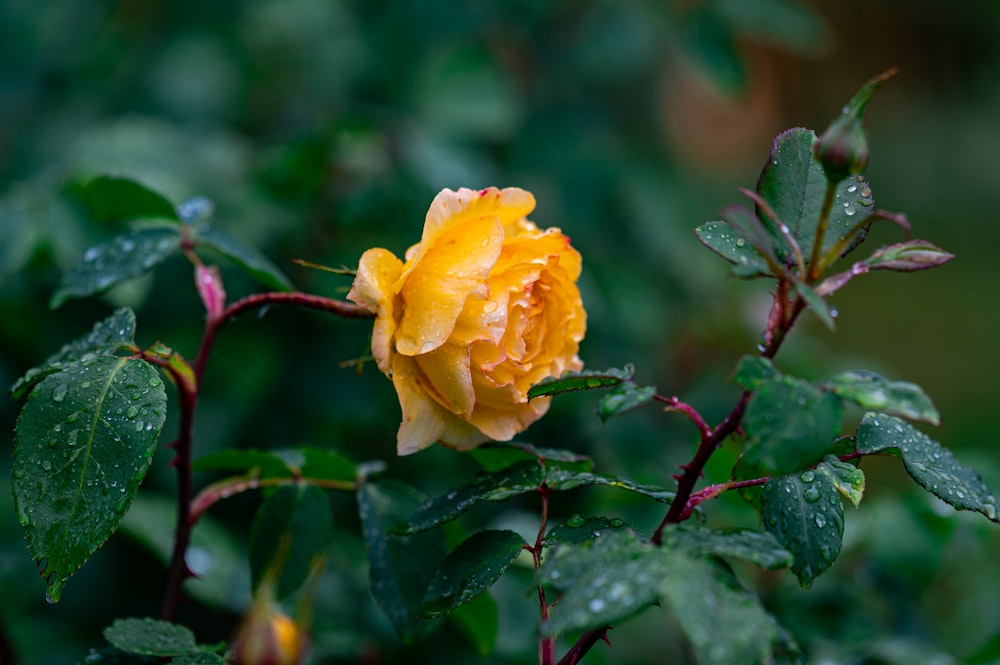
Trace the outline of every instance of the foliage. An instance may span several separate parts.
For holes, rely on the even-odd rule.
[[[517,151],[551,155],[532,171],[611,149],[574,146],[537,122],[539,99],[513,94],[514,80],[490,50],[445,42],[432,59],[386,66],[383,79],[415,74],[420,123],[349,109],[330,134],[283,142],[248,172],[199,177],[190,175],[233,146],[217,135],[195,139],[143,118],[89,131],[89,145],[68,151],[63,170],[9,192],[1,205],[55,225],[0,249],[0,279],[24,269],[47,242],[64,271],[58,284],[30,275],[51,293],[52,321],[100,320],[75,340],[57,324],[25,356],[47,361],[5,373],[22,408],[15,430],[12,474],[13,506],[44,584],[23,590],[66,605],[89,593],[94,577],[128,579],[129,604],[101,600],[94,619],[110,625],[80,662],[220,663],[226,647],[201,644],[232,636],[233,613],[252,617],[266,604],[274,648],[298,660],[307,633],[315,661],[354,660],[375,650],[388,663],[426,650],[454,663],[482,658],[550,663],[630,657],[598,646],[610,627],[645,632],[654,652],[705,664],[873,658],[889,663],[937,655],[883,627],[838,630],[853,617],[880,616],[871,599],[851,599],[849,583],[832,593],[827,580],[876,556],[923,558],[874,575],[927,575],[959,521],[925,508],[941,503],[997,521],[996,500],[983,478],[916,426],[941,425],[939,409],[918,385],[831,363],[773,360],[806,308],[828,329],[840,323],[830,297],[874,270],[907,273],[944,264],[953,256],[928,241],[909,238],[862,252],[891,225],[910,233],[905,216],[876,209],[870,182],[858,172],[868,158],[862,113],[878,78],[832,127],[849,126],[865,149],[864,161],[818,148],[831,134],[795,128],[777,136],[754,192],[696,230],[697,239],[772,300],[757,353],[737,360],[730,382],[709,400],[665,370],[663,362],[620,343],[629,324],[614,298],[591,310],[592,345],[581,352],[591,367],[640,361],[620,369],[579,371],[534,385],[531,398],[553,398],[553,414],[528,434],[536,442],[491,443],[464,454],[428,449],[411,462],[364,461],[389,456],[395,411],[364,357],[355,362],[362,376],[332,375],[333,363],[362,353],[367,325],[318,323],[319,335],[299,338],[295,314],[234,324],[239,315],[286,304],[366,320],[372,313],[328,296],[335,277],[286,273],[256,246],[287,254],[273,242],[289,207],[328,231],[306,258],[351,263],[367,245],[401,242],[403,198],[419,199],[442,185],[487,184],[498,173],[522,175]],[[336,96],[373,73],[363,44],[343,38],[336,52],[312,53],[291,35],[310,28],[309,11],[372,21],[367,11],[341,3],[296,9],[279,18],[252,2],[257,75],[285,94],[260,96],[294,119],[293,90],[339,63]],[[526,27],[575,20],[573,38],[598,37],[610,26],[632,32],[633,51],[611,50],[586,64],[594,79],[615,90],[650,56],[650,23],[596,2],[585,11],[520,7]],[[667,28],[673,42],[732,91],[747,83],[732,41],[736,4],[709,3]],[[583,246],[643,244],[633,235],[656,188],[634,187],[615,193],[631,201],[616,230],[582,224]],[[898,462],[933,502],[920,504],[891,491],[857,509],[869,487],[899,489],[884,481],[880,459]],[[260,129],[270,108],[234,118],[205,98],[165,95],[194,114],[214,113],[242,127]],[[850,530],[890,514],[893,533],[932,534],[933,546],[921,548]],[[580,167],[571,205],[584,209],[604,195],[602,169]],[[366,28],[392,43],[418,12],[395,7]],[[815,24],[792,3],[749,3],[801,27]],[[436,30],[506,21],[497,8],[486,18],[456,13]],[[167,564],[163,606],[138,588],[162,583],[144,549]],[[269,69],[278,53],[298,60],[300,81],[288,81]],[[613,260],[584,250],[585,273],[616,276]],[[962,647],[972,662],[990,662],[996,646],[976,640]],[[600,430],[576,410],[596,388]],[[567,79],[550,93],[594,105]],[[694,394],[688,403],[636,378],[656,373],[656,385]],[[121,546],[130,554],[127,577],[109,574]],[[191,627],[151,619],[120,619],[134,607]],[[141,135],[147,146],[135,160],[107,146],[136,146]],[[386,166],[387,155],[410,162],[405,178]],[[699,258],[677,261],[677,274],[694,275]],[[656,308],[641,289],[630,295],[645,311]],[[111,315],[86,303],[93,297],[116,306]],[[903,505],[922,521],[906,532]],[[560,223],[578,242],[571,209]],[[689,248],[695,240],[677,236],[669,245]],[[823,634],[844,634],[842,644],[828,645]],[[657,314],[648,314],[641,325],[656,331]],[[294,622],[270,607],[295,608]],[[540,195],[539,221],[552,213]],[[799,594],[783,580],[814,587]]]

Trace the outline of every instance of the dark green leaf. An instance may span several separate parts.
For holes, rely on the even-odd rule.
[[[628,478],[606,474],[599,474],[556,467],[548,470],[544,479],[547,486],[554,491],[566,491],[587,486],[604,486],[615,487],[643,495],[663,503],[670,503],[676,495],[674,491],[663,487],[640,484]]]
[[[255,248],[244,245],[214,226],[203,225],[198,228],[194,239],[197,246],[209,248],[217,252],[266,287],[274,290],[283,291],[291,290],[292,286],[287,276],[269,259]]]
[[[199,458],[193,464],[193,470],[211,472],[218,471],[239,473],[255,471],[262,478],[289,478],[294,476],[295,472],[294,466],[289,464],[289,460],[274,451],[247,449],[240,450],[232,449],[226,449],[213,452]]]
[[[816,466],[816,471],[827,476],[839,492],[857,508],[862,500],[866,484],[865,476],[862,470],[852,464],[843,461],[832,455],[828,455],[823,462]]]
[[[446,557],[431,582],[424,600],[422,616],[433,618],[444,616],[492,586],[522,552],[525,544],[524,539],[515,532],[503,530],[487,530],[476,533],[460,545]]]
[[[749,463],[762,469],[769,475],[786,473],[805,468],[818,462],[832,447],[839,430],[842,408],[839,398],[795,377],[782,376],[762,383],[755,390],[747,406],[743,424],[749,440],[744,454]]]
[[[544,396],[553,395],[576,391],[616,386],[625,381],[630,381],[634,373],[634,366],[627,365],[622,369],[610,369],[603,371],[568,372],[557,378],[546,379],[531,387],[528,393],[529,399]]]
[[[890,381],[873,372],[858,370],[841,373],[824,384],[826,389],[867,409],[878,411],[936,425],[940,425],[940,414],[930,399],[919,385],[900,381]]]
[[[762,517],[765,528],[773,535],[782,546],[794,555],[792,569],[803,586],[807,587],[835,561],[841,549],[844,524],[843,507],[837,487],[828,474],[807,470],[800,473],[774,478],[764,486],[762,494]]]
[[[795,288],[796,292],[803,300],[809,309],[828,329],[835,330],[835,315],[826,300],[822,297],[811,287],[801,282],[795,282]]]
[[[537,491],[545,479],[543,467],[535,460],[518,463],[495,473],[481,473],[476,475],[473,482],[453,490],[440,497],[423,503],[405,522],[394,529],[397,533],[410,534],[431,529],[458,517],[480,501],[499,502],[505,501],[518,495]]]
[[[695,229],[699,241],[708,248],[733,265],[733,274],[744,278],[770,275],[771,271],[767,263],[754,246],[753,242],[743,230],[727,222],[721,221],[712,221],[701,225]]]
[[[741,588],[731,579],[722,579],[717,568],[704,559],[691,557],[682,551],[664,552],[664,563],[668,573],[659,580],[659,595],[665,603],[672,607],[674,615],[689,643],[699,665],[744,665],[748,663],[774,663],[775,646],[783,647],[787,641],[784,633],[755,597]]]
[[[577,545],[590,542],[607,532],[615,530],[625,530],[631,533],[634,537],[638,537],[638,532],[623,520],[618,518],[596,517],[585,518],[576,514],[553,525],[545,536],[545,547],[550,547],[563,544]]]
[[[46,377],[33,389],[19,417],[15,437],[13,493],[19,520],[24,527],[29,547],[47,584],[48,597],[57,602],[64,583],[116,529],[149,467],[166,413],[165,389],[156,369],[143,360],[97,355]]]
[[[569,450],[537,447],[523,442],[514,441],[512,442],[491,442],[470,450],[468,454],[472,457],[488,471],[492,472],[501,470],[519,462],[531,460],[537,460],[543,463],[553,462],[564,468],[578,468],[582,470],[590,470],[593,465],[592,460],[588,457]]]
[[[813,131],[794,127],[775,138],[769,159],[760,176],[756,192],[769,204],[797,242],[805,258],[810,257],[815,239],[819,215],[827,184],[822,166],[813,156],[812,147],[817,138]],[[845,236],[856,234],[858,225],[869,217],[874,204],[870,187],[861,174],[842,181],[836,186],[836,193],[823,243],[824,253]],[[775,247],[783,260],[788,259],[787,246],[774,229]],[[859,234],[847,248],[849,252],[862,239]]]
[[[868,413],[863,418],[856,435],[857,452],[871,454],[887,451],[895,452],[902,457],[906,470],[915,481],[925,489],[957,509],[976,511],[993,521],[998,521],[997,498],[984,483],[978,473],[958,462],[952,452],[899,418],[882,414]]]
[[[332,535],[332,512],[329,501],[324,491],[307,483],[279,486],[264,499],[257,511],[250,534],[249,554],[253,588],[258,588],[262,581],[270,577],[277,580],[276,592],[279,599],[287,596],[300,587],[309,574],[316,559],[323,556]]]
[[[451,613],[450,617],[472,642],[479,656],[484,658],[494,651],[499,631],[499,620],[497,602],[487,593],[482,593],[459,607]]]
[[[655,387],[639,386],[631,382],[623,382],[602,397],[598,404],[597,410],[602,422],[606,422],[609,418],[629,412],[647,404],[652,401],[656,393]]]
[[[134,345],[135,323],[135,315],[130,308],[120,308],[104,320],[97,323],[88,334],[63,346],[61,350],[48,358],[41,364],[31,369],[15,383],[11,390],[12,396],[19,400],[32,387],[48,375],[61,370],[69,365],[78,361],[88,354],[103,355],[111,355],[121,348]]]
[[[662,543],[665,548],[680,549],[689,554],[696,556],[712,555],[737,558],[767,569],[777,569],[789,567],[793,562],[793,556],[779,544],[771,533],[741,529],[727,530],[711,529],[699,526],[675,525],[664,530]]]
[[[356,480],[358,475],[357,467],[349,458],[334,451],[307,447],[302,449],[304,460],[300,470],[303,477],[317,480],[352,482]]]
[[[625,531],[612,531],[594,540],[589,546],[560,546],[540,570],[540,581],[548,586],[565,591],[543,629],[547,634],[556,634],[571,630],[584,630],[620,622],[656,602],[659,582],[667,572],[661,550],[653,545],[644,543]]]
[[[93,218],[100,222],[120,222],[145,218],[164,219],[177,221],[178,217],[174,206],[165,196],[142,184],[129,178],[110,176],[99,176],[86,183],[81,190],[81,198]]]
[[[731,378],[733,383],[748,390],[755,390],[761,385],[782,376],[770,360],[758,356],[744,355],[740,360]]]
[[[104,629],[103,634],[106,640],[118,649],[138,655],[167,657],[185,655],[197,649],[194,633],[186,627],[164,621],[147,618],[116,619],[112,625]]]
[[[102,293],[118,283],[143,275],[154,267],[180,250],[182,237],[179,228],[169,227],[142,227],[116,237],[109,242],[88,248],[78,262],[72,265],[63,273],[59,286],[50,299],[50,305],[54,310],[69,299],[86,297]]]
[[[369,481],[364,483],[358,491],[359,513],[368,554],[372,594],[403,640],[412,640],[427,625],[417,616],[437,564],[443,559],[445,552],[442,533],[437,531],[406,536],[397,536],[390,533],[390,528],[412,514],[422,500],[422,495],[412,488],[400,482],[381,481],[377,483]]]

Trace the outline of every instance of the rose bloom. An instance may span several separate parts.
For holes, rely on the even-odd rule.
[[[403,412],[396,445],[400,455],[410,454],[438,442],[457,449],[470,449],[488,440],[510,440],[548,410],[549,398],[527,399],[528,388],[541,380],[583,367],[576,351],[586,329],[586,316],[576,283],[581,271],[581,258],[558,228],[542,231],[525,217],[536,207],[533,194],[517,188],[473,190],[444,190],[436,196],[427,213],[421,241],[407,250],[404,263],[387,249],[374,248],[363,253],[349,299],[376,313],[371,348],[379,369],[393,380]]]

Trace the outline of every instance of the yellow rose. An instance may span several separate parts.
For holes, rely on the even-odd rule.
[[[581,258],[558,228],[542,231],[525,217],[535,208],[535,199],[529,192],[517,188],[441,191],[428,209],[421,241],[407,250],[404,263],[387,249],[375,248],[364,252],[348,299],[376,313],[371,349],[380,370],[391,378],[402,406],[402,421],[396,441],[399,455],[411,454],[436,442],[466,450],[489,440],[508,440],[546,413],[549,398],[527,399],[527,390],[538,381],[583,367],[576,353],[586,327],[586,316],[576,283],[581,271]]]

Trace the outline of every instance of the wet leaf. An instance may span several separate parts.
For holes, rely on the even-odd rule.
[[[790,567],[793,562],[793,555],[781,546],[771,533],[742,529],[725,530],[711,529],[699,526],[673,525],[664,530],[662,547],[672,549],[679,549],[692,556],[712,555],[737,558],[767,569],[778,569]]]
[[[638,386],[629,381],[621,383],[602,397],[598,404],[597,411],[602,422],[606,422],[610,418],[635,410],[651,402],[656,394],[656,387],[644,386]]]
[[[565,491],[588,486],[603,486],[614,487],[643,495],[663,503],[670,503],[676,495],[674,491],[665,487],[641,484],[625,477],[608,474],[599,474],[556,467],[548,470],[545,476],[545,483],[552,491]]]
[[[751,391],[772,380],[782,376],[770,360],[758,356],[744,355],[740,360],[731,378],[732,383]]]
[[[765,527],[794,558],[792,570],[804,587],[810,586],[815,578],[827,570],[837,558],[841,548],[844,524],[843,507],[837,487],[828,474],[810,470],[772,479],[764,487],[762,493],[762,519]]]
[[[441,531],[402,536],[391,534],[390,529],[413,513],[424,497],[416,490],[400,482],[381,481],[377,483],[369,481],[364,483],[358,491],[359,514],[368,555],[372,594],[400,636],[405,640],[412,640],[422,631],[426,624],[418,615],[437,563],[445,557],[445,549]]]
[[[869,413],[864,416],[856,434],[856,451],[866,454],[889,452],[900,456],[909,475],[923,488],[957,509],[979,512],[992,521],[998,521],[997,499],[990,489],[986,486],[977,472],[959,463],[951,451],[899,418],[887,415]]]
[[[24,528],[30,550],[47,585],[47,594],[53,602],[58,600],[64,583],[117,528],[149,467],[166,413],[166,398],[163,383],[156,369],[143,360],[97,355],[46,377],[33,389],[19,417],[15,435],[13,491],[18,518]]]
[[[602,371],[596,371],[568,372],[557,378],[550,378],[542,381],[530,388],[528,394],[529,399],[544,396],[555,395],[569,392],[616,386],[626,381],[631,381],[635,368],[631,365],[627,365],[622,369],[614,368]]]
[[[193,239],[196,246],[209,248],[217,252],[267,288],[279,291],[287,291],[292,289],[291,280],[271,260],[255,248],[241,243],[217,227],[206,225],[202,225],[197,228]]]
[[[933,403],[920,386],[909,382],[891,381],[873,372],[860,370],[855,370],[842,373],[829,380],[824,387],[828,390],[867,409],[904,417],[914,420],[940,425],[940,415]]]
[[[857,508],[862,500],[866,484],[865,476],[862,470],[852,464],[842,461],[833,455],[828,455],[823,462],[816,466],[816,472],[826,475],[831,481],[842,496],[848,499]]]
[[[108,242],[88,248],[77,262],[68,267],[62,275],[59,286],[50,298],[50,307],[54,309],[70,299],[87,297],[99,294],[124,281],[144,275],[161,262],[180,251],[182,239],[180,229],[175,227],[141,227],[116,237]]]
[[[431,581],[425,598],[421,615],[430,618],[444,616],[474,598],[494,584],[521,553],[525,544],[524,539],[517,533],[505,530],[485,530],[477,533],[466,540],[447,556]]]
[[[191,630],[183,626],[150,618],[128,618],[115,620],[109,627],[104,629],[103,634],[106,640],[115,647],[124,651],[138,655],[167,657],[184,655],[196,650],[197,646],[194,635]]]
[[[755,596],[741,588],[732,578],[723,576],[717,567],[704,559],[693,557],[682,551],[664,552],[664,563],[668,573],[659,580],[659,596],[673,609],[673,613],[700,665],[744,665],[748,663],[773,663],[776,647],[787,650],[789,638],[766,611]]]
[[[769,475],[781,474],[805,468],[818,462],[832,447],[839,430],[843,407],[838,397],[797,378],[783,376],[762,382],[756,388],[747,406],[743,425],[749,439],[744,454],[747,463],[763,470]]]
[[[37,366],[27,371],[25,375],[18,380],[11,389],[12,396],[19,400],[36,384],[47,376],[61,370],[83,358],[86,354],[103,355],[111,355],[123,347],[133,346],[136,323],[133,311],[128,308],[122,308],[117,310],[109,317],[95,324],[92,330],[84,336],[65,345],[56,353]]]
[[[299,588],[308,576],[316,559],[324,555],[332,535],[332,512],[329,500],[323,490],[305,483],[280,486],[268,494],[258,509],[250,532],[249,555],[253,588],[258,588],[263,580],[271,576],[278,581],[275,587],[277,598],[284,598]]]
[[[755,248],[752,240],[745,231],[725,221],[712,221],[701,225],[695,229],[696,235],[702,244],[733,265],[732,273],[736,276],[745,278],[771,275],[771,271],[766,261]]]
[[[795,282],[795,288],[796,292],[803,300],[806,304],[808,308],[828,329],[835,330],[835,314],[825,299],[821,296],[811,287],[801,282]]]
[[[469,451],[469,455],[490,472],[498,471],[523,461],[536,460],[542,463],[554,462],[564,468],[574,468],[582,470],[590,470],[594,464],[590,458],[570,450],[539,447],[523,442],[513,441],[511,442],[490,442]]]
[[[546,534],[544,542],[546,547],[552,547],[563,544],[579,545],[590,542],[604,534],[614,530],[625,530],[638,539],[639,535],[633,526],[618,518],[596,517],[585,518],[579,515],[574,515],[553,525]]]
[[[811,256],[827,182],[822,166],[813,156],[812,147],[817,138],[813,131],[801,128],[793,128],[779,135],[774,141],[769,159],[760,176],[756,191],[771,207],[796,241],[806,259]],[[853,234],[857,225],[871,215],[874,204],[871,189],[862,175],[855,175],[836,184],[836,193],[823,242],[823,254],[843,238]],[[783,261],[790,260],[787,243],[772,225],[771,229],[775,250]],[[862,239],[860,234],[847,248],[845,255]]]
[[[501,502],[522,494],[537,491],[545,478],[543,466],[536,461],[524,461],[497,472],[477,474],[471,483],[449,491],[445,495],[422,503],[413,514],[406,516],[406,522],[398,525],[394,531],[403,534],[410,534],[428,530],[455,519],[480,501]]]

